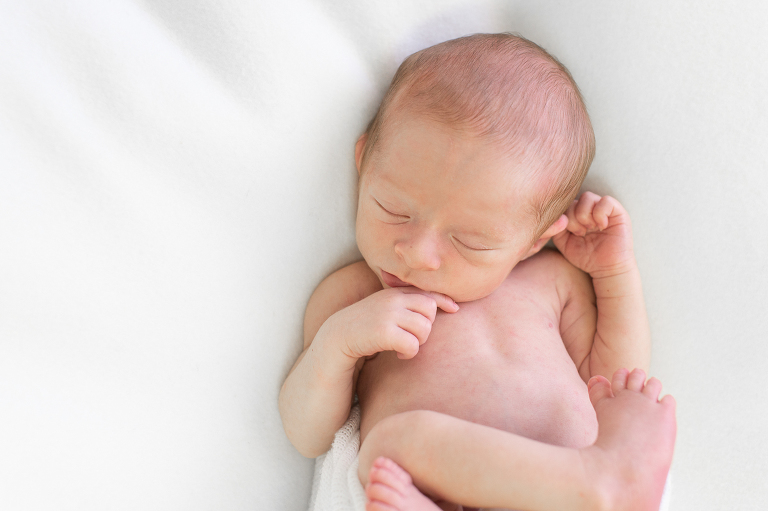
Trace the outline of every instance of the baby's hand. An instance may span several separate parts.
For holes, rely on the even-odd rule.
[[[323,333],[337,338],[341,343],[341,347],[345,354],[356,359],[375,354],[382,351],[396,351],[399,359],[412,359],[418,352],[421,345],[425,343],[430,333],[438,308],[450,313],[458,311],[459,307],[450,297],[439,293],[424,291],[414,287],[398,287],[379,291],[331,316],[320,330],[331,329]]]
[[[555,245],[571,264],[588,273],[594,278],[608,277],[626,272],[635,265],[632,242],[631,223],[628,213],[617,200],[609,196],[602,197],[590,192],[584,192],[579,199],[574,201],[566,212],[568,224],[566,229],[553,237]]]

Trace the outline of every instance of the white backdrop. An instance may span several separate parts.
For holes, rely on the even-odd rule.
[[[283,435],[277,408],[277,392],[301,345],[301,319],[308,296],[325,274],[359,257],[354,244],[354,141],[370,118],[396,66],[408,53],[442,40],[479,31],[517,31],[543,45],[568,66],[583,90],[595,127],[599,150],[586,187],[618,197],[631,212],[654,338],[653,372],[679,401],[679,434],[673,469],[672,510],[764,510],[768,504],[768,401],[763,390],[768,356],[768,162],[768,6],[759,0],[730,2],[502,1],[282,1],[212,0],[0,1],[0,510],[302,510],[310,489],[311,462],[297,454]]]

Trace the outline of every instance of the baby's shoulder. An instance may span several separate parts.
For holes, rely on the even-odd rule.
[[[571,264],[558,250],[551,248],[545,248],[533,256],[521,262],[522,269],[533,279],[553,284],[558,288],[558,294],[567,295],[574,293],[584,293],[589,294],[593,292],[592,281],[588,275]]]
[[[332,315],[345,308],[382,289],[381,285],[377,277],[363,260],[344,267],[332,273],[321,282],[310,297],[304,317],[304,335],[305,347],[309,345],[322,324]]]
[[[570,274],[573,270],[580,271],[572,266],[558,250],[549,247],[545,247],[536,254],[520,262],[519,264],[526,267],[526,271],[534,273],[545,273],[549,274],[558,273],[566,273]]]
[[[334,272],[324,279],[318,287],[315,292],[332,293],[333,295],[343,297],[348,306],[382,289],[380,281],[364,260],[353,263]]]

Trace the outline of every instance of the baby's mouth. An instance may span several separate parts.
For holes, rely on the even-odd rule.
[[[403,281],[394,275],[383,270],[381,270],[381,276],[383,281],[387,286],[392,287],[404,287],[411,286],[413,285]]]

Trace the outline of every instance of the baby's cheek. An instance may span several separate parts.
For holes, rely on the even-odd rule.
[[[509,274],[509,269],[496,267],[495,268],[479,269],[469,282],[470,286],[467,290],[467,294],[472,296],[469,300],[475,300],[487,297],[495,291],[502,284]]]
[[[381,263],[380,259],[386,256],[386,246],[378,240],[381,240],[374,228],[366,228],[366,226],[360,225],[356,232],[356,239],[358,248],[365,261],[371,266],[377,266],[377,261]]]
[[[489,295],[495,287],[492,282],[489,282],[487,273],[470,267],[464,267],[455,272],[446,280],[450,284],[440,291],[449,296],[457,302],[466,302],[476,300]]]
[[[372,227],[370,226],[370,222],[366,221],[365,215],[359,212],[356,221],[356,229],[355,234],[358,247],[361,251],[368,248]]]

